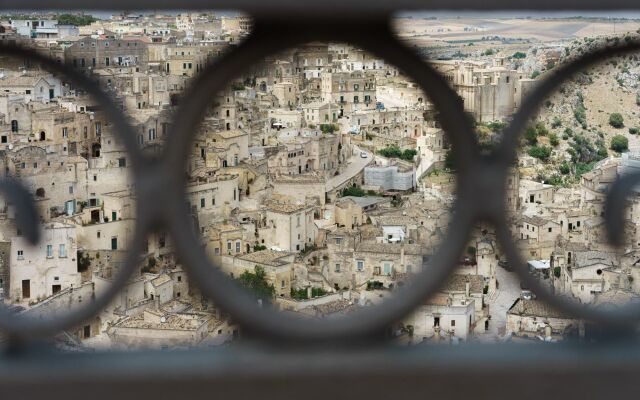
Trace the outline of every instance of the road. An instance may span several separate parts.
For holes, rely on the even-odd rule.
[[[496,276],[499,284],[499,288],[494,298],[487,301],[489,307],[491,318],[489,324],[489,330],[482,335],[477,336],[480,341],[496,341],[505,334],[506,322],[506,313],[520,295],[521,291],[520,284],[520,280],[516,273],[507,271],[499,265],[496,270]]]
[[[367,158],[362,158],[360,154],[362,150],[355,146],[354,147],[353,154],[347,161],[347,165],[340,174],[329,179],[326,183],[326,192],[330,192],[341,185],[345,182],[352,178],[365,168],[373,159],[372,153],[368,152]]]

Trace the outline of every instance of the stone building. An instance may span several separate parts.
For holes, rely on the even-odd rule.
[[[42,238],[36,246],[29,245],[19,231],[16,236],[11,238],[10,277],[10,292],[8,297],[14,302],[25,303],[41,300],[69,287],[80,286],[81,278],[77,268],[77,252],[76,229],[73,225],[56,222],[45,225]]]
[[[65,62],[74,67],[83,71],[89,71],[116,66],[121,66],[132,67],[138,72],[143,72],[147,70],[148,58],[149,56],[146,42],[140,39],[126,39],[84,37],[65,49]]]
[[[374,109],[376,101],[376,81],[374,75],[367,72],[359,71],[353,72],[328,72],[322,74],[322,101],[336,104],[340,107],[339,112],[339,117],[351,112],[359,110]]]

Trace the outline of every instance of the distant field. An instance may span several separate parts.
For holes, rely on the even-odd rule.
[[[480,40],[484,36],[498,36],[509,39],[527,39],[533,41],[554,41],[579,37],[605,35],[640,30],[640,21],[636,20],[618,21],[589,19],[557,19],[553,20],[529,19],[483,19],[469,18],[428,20],[430,19],[399,18],[395,21],[395,26],[401,37],[409,39],[417,45],[431,43],[438,41]]]

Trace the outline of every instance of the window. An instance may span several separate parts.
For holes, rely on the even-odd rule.
[[[73,194],[74,192],[73,186],[69,186],[69,194]]]
[[[281,282],[281,288],[285,288],[285,282],[283,279]]]
[[[14,132],[18,132],[18,121],[16,120],[12,120],[11,123],[11,131]]]
[[[53,256],[53,250],[52,245],[48,244],[46,248],[46,257],[48,258],[52,258]]]
[[[385,262],[387,261],[383,262],[383,271],[384,275],[390,275],[391,273],[392,263],[390,262]]]
[[[180,276],[178,276],[177,279],[178,282],[181,282],[182,281],[182,277]]]
[[[63,258],[67,257],[65,244],[60,244],[59,247],[59,257],[62,258]]]
[[[364,261],[362,260],[358,260],[356,261],[357,267],[357,271],[362,272],[364,268]]]
[[[241,248],[241,243],[238,239],[238,241],[236,241],[235,248],[236,253],[239,253]]]
[[[111,249],[113,250],[117,250],[118,248],[118,242],[117,237],[112,237],[111,240]]]
[[[118,166],[121,167],[126,167],[126,158],[122,157],[124,158],[119,158],[118,161]]]
[[[24,255],[23,250],[18,250],[17,253],[17,258],[18,260],[22,260],[24,259]]]
[[[456,326],[456,322],[455,320],[451,320],[451,327],[455,327]]]
[[[203,198],[200,199],[200,204],[201,208],[204,208],[205,206],[205,199]]]
[[[230,251],[231,251],[232,245],[231,241],[229,239],[227,242],[227,250]]]
[[[341,265],[340,263],[336,263],[335,266],[335,272],[339,273],[341,270]]]
[[[212,198],[212,205],[215,206],[216,204],[216,200],[214,195]]]
[[[335,239],[335,243],[336,245],[340,245],[342,243],[343,239],[344,238],[339,237],[336,237]]]

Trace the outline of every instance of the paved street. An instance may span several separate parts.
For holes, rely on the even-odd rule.
[[[371,153],[367,151],[368,157],[366,158],[359,157],[361,150],[357,147],[354,146],[354,153],[347,161],[347,165],[344,170],[340,174],[329,179],[326,183],[326,193],[331,191],[356,175],[368,165],[372,161],[373,157]]]
[[[498,265],[496,274],[499,285],[498,294],[494,298],[487,301],[489,305],[491,318],[489,325],[489,330],[483,335],[479,335],[478,338],[481,341],[496,341],[504,335],[506,323],[506,313],[520,295],[521,291],[519,278],[515,272],[509,272]]]

